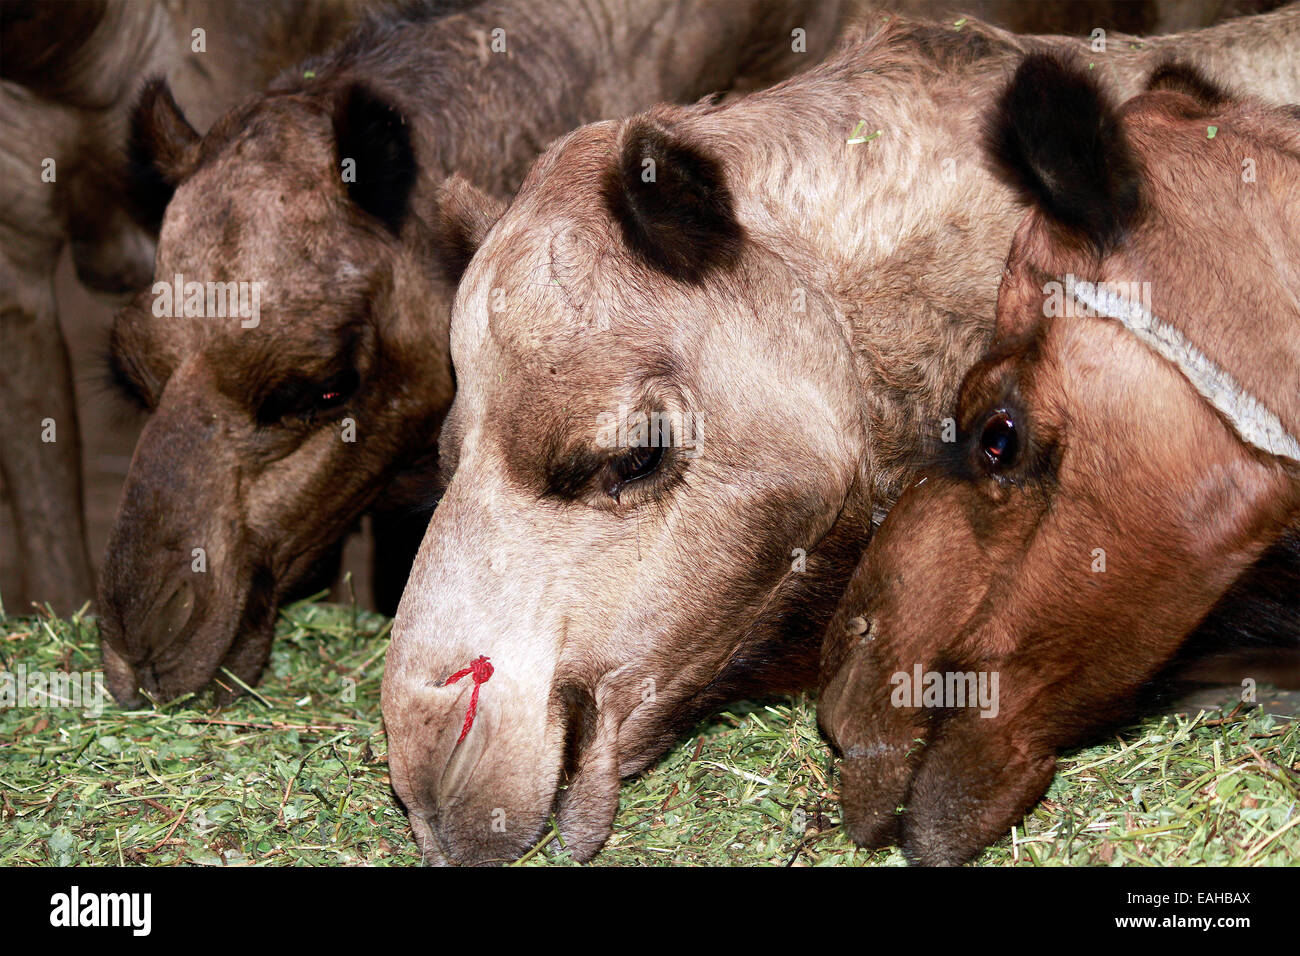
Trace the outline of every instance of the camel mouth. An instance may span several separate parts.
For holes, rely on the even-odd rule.
[[[593,691],[577,684],[564,684],[551,694],[552,744],[534,760],[505,764],[491,759],[492,737],[500,732],[494,712],[480,708],[477,716],[487,724],[470,732],[485,736],[460,740],[453,744],[447,766],[439,771],[429,766],[419,783],[398,776],[396,790],[405,804],[423,864],[434,866],[505,866],[539,849],[542,841],[550,851],[569,851],[578,863],[590,860],[612,832],[612,816],[617,809],[618,775],[607,770],[614,764],[600,755],[614,752],[602,735],[600,712]],[[492,793],[514,789],[520,793],[517,803],[491,811],[501,814],[501,831],[479,819],[492,805]]]
[[[538,804],[547,808],[537,815],[536,823],[521,837],[499,841],[480,838],[467,838],[465,829],[461,827],[463,813],[457,804],[441,805],[431,809],[426,807],[408,808],[408,816],[420,855],[420,865],[436,867],[485,867],[510,865],[531,852],[544,837],[553,848],[556,844],[548,837],[562,790],[558,789],[548,799],[540,794]]]
[[[173,636],[162,649],[127,638],[128,625],[110,614],[100,622],[101,646],[107,688],[120,706],[133,709],[146,706],[149,702],[164,703],[214,685],[219,703],[227,703],[244,690],[238,682],[255,685],[266,661],[275,628],[274,601],[254,584],[247,589],[237,616],[227,622],[206,617],[202,603],[196,606],[184,632]],[[232,672],[239,680],[222,680],[223,669]]]
[[[140,691],[142,680],[141,670],[134,665],[121,653],[113,642],[106,639],[101,642],[101,653],[106,685],[110,693],[119,706],[125,709],[134,710],[146,707],[147,699]]]
[[[235,636],[232,630],[230,639],[215,658],[215,663],[196,673],[196,664],[192,657],[168,664],[157,658],[144,658],[134,659],[122,653],[113,640],[107,638],[102,645],[107,688],[120,706],[130,709],[144,708],[149,702],[164,703],[190,693],[196,693],[214,681],[235,642]]]
[[[436,814],[424,814],[412,812],[410,816],[410,821],[420,853],[420,865],[432,867],[448,867],[454,864],[444,847],[438,831]]]

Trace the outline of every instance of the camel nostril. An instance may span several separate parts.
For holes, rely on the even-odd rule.
[[[480,690],[481,686],[491,678],[495,670],[488,657],[481,655],[466,667],[450,675],[443,683],[444,687],[457,683],[462,677],[471,676],[473,681],[473,690],[463,726],[457,743],[463,742],[472,727],[477,710]]]
[[[861,641],[869,641],[874,640],[877,633],[877,626],[874,619],[861,616],[857,616],[850,619],[845,626],[845,632]]]
[[[146,634],[147,642],[153,655],[161,653],[183,632],[190,621],[194,609],[195,597],[193,589],[188,581],[182,581],[157,607],[156,612],[151,616]]]
[[[442,714],[447,723],[443,732],[449,736],[456,735],[449,749],[443,751],[446,763],[436,777],[437,783],[434,789],[440,804],[447,802],[464,786],[483,755],[493,735],[494,716],[490,706],[480,706],[480,692],[491,675],[491,665],[484,667],[480,662],[486,663],[486,657],[479,660],[448,678],[440,688],[456,696],[447,700],[452,708]],[[467,675],[473,675],[473,690],[466,694],[464,685],[471,682],[458,679]]]

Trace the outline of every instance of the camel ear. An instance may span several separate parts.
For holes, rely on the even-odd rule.
[[[745,232],[736,217],[733,198],[725,180],[721,163],[701,148],[647,121],[638,121],[627,132],[618,162],[607,170],[602,185],[603,201],[619,226],[627,246],[653,268],[681,282],[698,283],[711,273],[730,269],[739,261]]]
[[[448,278],[458,283],[473,256],[491,228],[504,213],[507,203],[480,190],[461,174],[454,174],[440,185],[437,196],[437,207],[432,225],[436,233],[439,253]]]
[[[1146,87],[1147,91],[1171,90],[1179,92],[1191,97],[1208,110],[1227,104],[1231,99],[1229,94],[1194,67],[1188,64],[1169,60],[1157,67],[1149,77]]]
[[[1092,73],[1048,54],[1034,54],[1023,61],[987,119],[984,145],[994,170],[1029,203],[1064,231],[1101,252],[1113,244],[1136,217],[1139,206],[1140,175],[1115,109]]]
[[[398,108],[361,84],[353,84],[343,91],[335,107],[334,126],[338,164],[350,199],[366,213],[378,219],[394,235],[399,233],[409,211],[411,194],[417,178],[418,167],[412,143],[410,127]]]
[[[191,170],[197,158],[200,137],[182,113],[165,79],[156,76],[145,84],[132,114],[128,150],[128,191],[134,218],[154,234],[158,232],[165,209],[179,183]]]

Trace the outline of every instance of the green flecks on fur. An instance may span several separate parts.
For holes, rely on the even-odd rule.
[[[866,124],[866,120],[860,120],[852,133],[850,138],[846,141],[848,145],[854,145],[866,143],[879,137],[882,135],[882,131],[878,130],[868,135],[861,135]]]

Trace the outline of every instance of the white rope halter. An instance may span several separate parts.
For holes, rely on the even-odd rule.
[[[1300,443],[1286,428],[1278,416],[1254,396],[1242,389],[1227,371],[1219,367],[1175,328],[1159,319],[1142,305],[1094,283],[1076,281],[1073,276],[1066,276],[1066,293],[1098,315],[1116,320],[1150,348],[1177,367],[1209,404],[1222,414],[1245,442],[1272,455],[1300,462]]]

